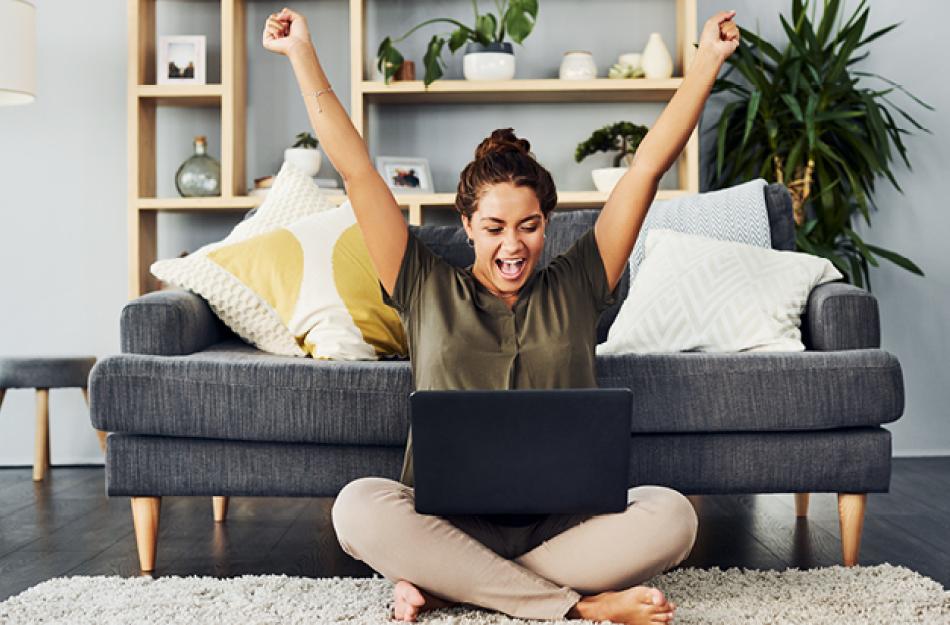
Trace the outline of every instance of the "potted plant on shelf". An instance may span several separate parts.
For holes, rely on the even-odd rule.
[[[627,170],[640,143],[649,130],[646,126],[636,125],[630,122],[621,121],[613,124],[607,125],[593,132],[587,140],[578,144],[575,153],[575,160],[579,163],[585,158],[597,152],[617,152],[613,159],[613,167],[594,169],[592,173],[593,182],[598,191],[609,193]]]
[[[319,144],[317,139],[307,132],[301,132],[295,136],[296,142],[289,148],[285,149],[284,154],[284,160],[291,163],[299,168],[309,176],[316,176],[322,164],[321,154],[317,149]]]
[[[512,43],[504,41],[506,36],[520,45],[531,32],[537,18],[538,0],[496,0],[498,17],[492,13],[479,13],[476,0],[472,0],[475,17],[474,27],[470,27],[456,20],[448,18],[438,18],[426,20],[395,40],[387,36],[380,44],[377,54],[377,66],[387,85],[404,62],[403,55],[393,46],[425,25],[441,22],[449,23],[457,27],[450,33],[433,35],[427,46],[424,61],[425,70],[424,83],[426,87],[442,76],[445,63],[440,56],[448,38],[449,49],[453,54],[468,41],[463,60],[463,74],[467,80],[502,80],[511,79],[516,71]]]
[[[852,228],[852,221],[862,217],[870,227],[869,210],[876,177],[884,175],[902,192],[889,167],[895,148],[910,169],[901,135],[909,132],[895,123],[895,116],[882,102],[886,102],[916,128],[931,133],[885,96],[898,89],[929,110],[933,109],[894,82],[873,73],[856,70],[852,66],[870,53],[857,54],[862,47],[900,25],[895,23],[864,37],[869,11],[862,2],[842,27],[833,32],[840,8],[840,0],[825,0],[823,16],[816,29],[807,14],[809,0],[792,0],[792,22],[779,15],[788,42],[781,52],[772,44],[740,27],[740,47],[727,61],[729,69],[714,85],[712,93],[728,92],[737,97],[725,106],[717,124],[716,167],[707,185],[714,190],[759,177],[785,184],[792,195],[798,250],[828,258],[855,286],[869,285],[869,265],[878,267],[878,256],[920,276],[924,274],[916,264],[897,253],[866,243]],[[878,77],[891,87],[878,91],[859,84],[865,77]],[[737,69],[745,84],[728,79]]]

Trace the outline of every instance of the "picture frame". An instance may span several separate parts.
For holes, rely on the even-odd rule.
[[[156,82],[163,85],[178,84],[206,84],[206,37],[202,35],[159,36],[156,73]]]
[[[377,156],[376,161],[376,168],[390,189],[395,194],[412,194],[433,193],[434,189],[428,159],[420,157],[384,156]]]

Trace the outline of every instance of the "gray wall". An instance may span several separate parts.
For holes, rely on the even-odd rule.
[[[85,3],[40,3],[38,10],[38,99],[30,106],[0,108],[0,281],[3,285],[0,354],[24,355],[49,353],[105,355],[118,352],[118,314],[126,298],[126,14],[112,2],[97,0]],[[908,412],[892,429],[897,454],[950,453],[949,391],[944,366],[950,333],[950,262],[939,256],[950,228],[950,215],[940,209],[937,166],[950,160],[945,140],[950,94],[946,82],[933,80],[934,68],[918,60],[941,58],[942,51],[930,25],[948,22],[950,6],[934,0],[909,3],[874,3],[871,30],[903,19],[903,26],[873,44],[873,54],[862,66],[895,80],[938,109],[925,115],[899,95],[894,98],[935,132],[906,138],[913,171],[897,163],[893,171],[906,192],[902,196],[881,180],[873,229],[858,228],[869,241],[909,254],[929,274],[923,280],[888,266],[873,270],[873,287],[881,303],[884,348],[898,355],[904,365]],[[652,125],[662,105],[500,104],[489,106],[387,106],[371,110],[371,155],[426,156],[430,161],[437,191],[454,191],[458,175],[480,140],[496,127],[510,126],[527,138],[562,190],[593,189],[588,172],[608,162],[606,154],[574,164],[572,148],[594,128],[621,119]],[[602,74],[620,52],[641,49],[649,32],[659,30],[670,47],[675,40],[673,4],[665,0],[576,2],[544,0],[539,28],[517,52],[518,77],[553,77],[565,49],[590,49]],[[249,2],[248,180],[277,171],[286,144],[308,124],[288,62],[259,48],[259,30],[267,14],[283,6],[274,2]],[[209,110],[168,108],[159,114],[158,165],[160,195],[174,195],[173,177],[178,164],[190,154],[193,135],[207,134],[212,154],[220,154],[219,114]],[[308,17],[319,53],[337,94],[349,105],[348,3],[344,0],[313,0],[292,5]],[[52,453],[55,464],[102,461],[79,392],[65,390],[52,393]],[[431,16],[470,17],[470,4],[459,0],[369,1],[369,53],[384,35],[399,36],[411,26]],[[217,80],[220,42],[216,2],[159,2],[158,34],[207,34],[210,81]],[[29,465],[32,451],[32,396],[26,391],[10,391],[0,413],[0,464]],[[160,256],[173,256],[225,235],[236,216],[166,216],[160,219]],[[716,11],[736,8],[740,23],[776,41],[781,35],[777,12],[789,12],[790,2],[714,1],[700,2],[700,25]],[[420,67],[425,43],[436,29],[419,32],[400,49]],[[447,77],[460,77],[461,56],[447,57]],[[700,129],[713,125],[721,105],[711,101]],[[453,222],[448,211],[429,211],[425,217],[432,222]],[[661,186],[677,187],[675,172],[669,172]],[[326,159],[320,175],[337,177]]]

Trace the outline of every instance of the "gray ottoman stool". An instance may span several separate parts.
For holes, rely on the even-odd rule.
[[[49,463],[49,390],[53,388],[81,388],[88,407],[87,384],[90,370],[97,360],[93,357],[30,357],[26,358],[0,358],[0,405],[2,403],[6,390],[12,388],[36,388],[36,423],[34,453],[33,481],[43,480]],[[100,446],[104,447],[105,433],[99,432]]]

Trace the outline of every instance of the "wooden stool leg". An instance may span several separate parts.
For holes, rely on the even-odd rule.
[[[106,452],[106,444],[107,432],[100,430],[96,430],[97,435],[101,451],[104,453]],[[86,403],[88,408],[90,405],[88,392],[88,388],[84,387],[81,390]]]
[[[844,565],[849,567],[857,564],[863,527],[863,523],[867,497],[865,493],[854,494],[850,493],[838,493],[838,507],[843,558]]]
[[[33,481],[42,481],[45,477],[46,471],[49,461],[49,424],[48,420],[49,400],[49,389],[36,388],[36,407],[34,452]]]
[[[212,498],[213,502],[213,516],[216,523],[224,522],[226,518],[229,504],[229,497],[225,496],[215,496]]]
[[[809,493],[794,493],[795,503],[796,517],[802,518],[806,518],[808,514],[809,500]]]
[[[146,572],[154,571],[159,524],[161,497],[131,497],[131,503],[135,535],[141,571]]]

